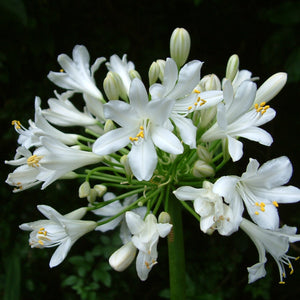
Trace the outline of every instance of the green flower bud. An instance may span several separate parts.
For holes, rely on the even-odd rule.
[[[88,197],[89,194],[91,189],[90,186],[89,182],[86,181],[80,185],[79,190],[79,198],[84,198]]]
[[[158,80],[160,72],[160,68],[157,62],[153,62],[150,67],[148,72],[149,82],[150,87],[153,84]]]
[[[103,85],[104,90],[106,95],[109,100],[115,100],[119,99],[120,93],[120,78],[118,74],[117,73],[109,72],[108,71],[107,75],[104,80]]]
[[[134,80],[132,79],[137,78],[141,80],[141,76],[140,75],[137,71],[133,69],[134,70],[130,70],[129,73],[130,79]]]
[[[163,82],[164,76],[164,72],[166,61],[161,59],[159,59],[155,62],[158,64],[160,70],[159,74],[159,78],[161,82]]]
[[[171,218],[169,214],[166,212],[161,212],[158,218],[158,222],[161,223],[170,223]]]
[[[112,120],[108,120],[105,122],[104,129],[104,133],[105,133],[112,130],[116,128],[114,122]]]
[[[238,55],[235,54],[231,56],[228,61],[226,71],[226,76],[224,76],[232,82],[236,75],[238,71],[239,67],[239,59]]]
[[[202,160],[207,163],[210,163],[212,159],[212,154],[209,152],[207,148],[201,145],[198,145],[197,148],[197,154],[200,159],[201,160]]]
[[[200,90],[203,91],[217,90],[221,90],[221,83],[219,78],[214,74],[209,74],[211,75],[207,75],[202,78],[199,84],[200,86]]]
[[[129,164],[128,157],[127,155],[123,155],[120,160],[120,162],[123,166],[124,165],[126,176],[130,177],[133,174]]]
[[[99,184],[95,185],[94,185],[93,189],[97,192],[97,196],[100,197],[101,197],[106,193],[107,189],[107,187],[103,185]]]
[[[87,199],[89,202],[89,203],[93,204],[95,201],[98,195],[97,191],[95,189],[91,189],[89,194],[87,198]]]
[[[183,28],[176,28],[173,32],[171,36],[170,43],[170,53],[171,57],[176,63],[178,67],[181,67],[186,61],[188,57],[190,51],[191,41],[189,33]]]
[[[194,163],[193,171],[193,175],[196,177],[200,177],[198,178],[205,177],[211,177],[215,175],[215,171],[213,167],[204,161],[202,160],[197,160],[195,164]]]

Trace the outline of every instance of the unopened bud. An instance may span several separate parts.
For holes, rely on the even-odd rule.
[[[201,145],[198,145],[197,148],[197,154],[200,159],[201,160],[202,160],[207,163],[210,163],[212,159],[212,154],[209,152],[207,148]]]
[[[217,106],[213,106],[206,109],[201,110],[201,118],[200,127],[202,128],[206,128],[214,119],[217,113]]]
[[[116,128],[114,122],[112,120],[108,119],[105,123],[104,128],[104,133],[105,133],[112,130]]]
[[[137,78],[141,80],[141,77],[139,73],[134,69],[132,70],[130,70],[129,73],[130,79],[133,80],[135,78]]]
[[[128,177],[132,176],[132,174],[133,174],[129,164],[128,156],[127,155],[123,155],[120,160],[120,163],[124,166],[125,172]]]
[[[125,244],[111,255],[109,259],[109,263],[112,268],[117,271],[120,272],[124,271],[132,262],[134,260],[136,253],[136,248],[131,241]]]
[[[97,196],[100,197],[101,197],[106,193],[107,189],[107,187],[103,185],[99,184],[95,185],[94,185],[93,189],[97,192]]]
[[[181,67],[186,61],[188,57],[190,51],[191,41],[188,31],[183,28],[176,28],[173,32],[170,39],[170,53],[171,57],[176,63],[178,67]]]
[[[158,80],[160,72],[160,68],[157,62],[153,62],[150,67],[148,72],[149,82],[150,87],[153,84]]]
[[[91,189],[89,194],[87,198],[88,202],[92,204],[94,203],[98,195],[97,191],[95,189]]]
[[[199,84],[200,86],[200,90],[203,91],[217,90],[221,90],[221,83],[219,78],[214,74],[209,74],[211,75],[207,75],[202,78]]]
[[[232,82],[236,75],[238,71],[239,67],[239,59],[238,55],[234,54],[229,59],[227,64],[226,73],[225,77],[231,81]]]
[[[193,170],[193,175],[196,177],[200,177],[198,178],[205,177],[211,177],[215,175],[215,171],[213,167],[205,162],[206,161],[199,160],[198,159],[194,165]]]
[[[165,212],[161,212],[158,218],[158,222],[161,223],[170,223],[171,218],[169,214],[170,213]]]
[[[119,99],[120,93],[120,84],[121,80],[119,75],[116,73],[109,71],[106,76],[103,83],[103,87],[106,95],[109,100],[115,100]]]
[[[74,172],[69,172],[60,177],[60,179],[74,179],[78,177],[76,173]]]
[[[86,181],[80,185],[79,190],[79,198],[84,198],[88,197],[89,194],[91,189],[90,186],[89,182],[87,181]]]
[[[161,59],[159,59],[155,62],[158,64],[160,70],[159,75],[160,82],[161,80],[163,83],[164,76],[164,72],[166,61]]]
[[[268,102],[269,101],[277,95],[284,86],[286,84],[287,78],[287,74],[283,72],[280,72],[273,75],[264,82],[258,89],[256,95],[255,101],[254,103]]]

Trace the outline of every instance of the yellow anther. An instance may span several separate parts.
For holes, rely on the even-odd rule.
[[[266,105],[265,107],[264,105],[264,110],[266,110],[270,108],[270,105]]]
[[[43,156],[31,155],[33,156],[30,156],[27,160],[27,162],[28,166],[35,167],[39,167],[39,164],[38,164],[40,160],[41,160]]]
[[[60,69],[60,72],[63,73],[64,71],[64,69]]]
[[[259,215],[259,212],[257,211],[256,210],[255,215]]]
[[[44,245],[44,243],[40,240],[38,240],[38,242],[40,245]]]
[[[255,202],[255,205],[258,206],[259,206],[258,202]]]
[[[146,260],[145,264],[147,269],[151,269],[150,268],[149,264]]]
[[[272,203],[275,207],[279,207],[278,203],[275,201],[272,202]]]
[[[197,99],[197,102],[200,102],[201,98],[199,96]]]
[[[191,110],[192,108],[192,106],[190,106],[189,105],[188,110]]]
[[[299,256],[295,258],[295,262],[296,261],[300,259],[300,256]]]
[[[142,126],[140,126],[140,130],[144,130],[144,127]]]
[[[291,276],[294,272],[293,268],[290,272],[290,274]]]
[[[266,208],[262,207],[260,208],[263,213],[265,210],[265,209]]]
[[[265,106],[266,102],[262,102],[261,104],[260,102],[260,107],[261,107]]]
[[[267,110],[262,110],[261,113],[262,116],[266,111]]]
[[[285,282],[284,281],[280,281],[279,284],[285,284]]]
[[[197,106],[198,104],[198,102],[196,102],[195,101],[194,106]]]
[[[197,94],[201,93],[199,90],[195,89],[194,88],[194,93],[198,93]]]
[[[255,109],[258,109],[259,106],[256,102],[255,107]]]
[[[203,99],[201,99],[201,101],[200,106],[204,105],[207,101]]]
[[[256,109],[257,112],[261,112],[263,109],[263,107],[260,107]]]
[[[261,202],[260,205],[261,207],[265,207],[265,203],[263,202]]]
[[[14,120],[10,123],[14,126],[15,126],[16,129],[21,129],[21,125],[20,121],[16,120]]]
[[[45,229],[46,228],[42,227],[38,230],[42,231],[45,230]]]

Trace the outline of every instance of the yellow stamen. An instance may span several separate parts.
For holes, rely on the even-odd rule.
[[[257,211],[256,210],[255,215],[259,215],[259,212]]]
[[[260,104],[261,107],[265,106],[266,102],[263,102],[261,103]]]
[[[63,73],[64,71],[64,69],[60,69],[60,72]]]
[[[40,160],[41,160],[43,156],[31,155],[33,156],[30,156],[27,160],[27,162],[28,166],[35,167],[39,167],[39,164],[38,164]]]
[[[44,245],[44,243],[40,240],[38,240],[38,242],[40,245]]]
[[[149,263],[147,262],[145,262],[146,268],[149,269],[150,269]]]
[[[21,129],[21,125],[20,121],[16,120],[14,120],[10,123],[14,126],[15,126],[16,129]]]
[[[191,110],[192,108],[192,106],[190,106],[189,105],[188,110]]]
[[[198,94],[202,92],[198,91],[200,90],[194,89],[194,93],[198,93]]]
[[[284,281],[280,281],[279,284],[285,284],[285,282]]]
[[[279,207],[278,203],[275,201],[272,202],[272,203],[275,207]]]
[[[207,101],[203,99],[201,99],[201,101],[200,106],[204,105]]]

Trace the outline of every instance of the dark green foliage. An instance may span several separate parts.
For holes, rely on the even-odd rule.
[[[10,124],[11,119],[19,119],[26,128],[28,119],[33,118],[34,96],[39,95],[42,100],[42,108],[46,107],[46,100],[52,96],[55,87],[46,77],[50,70],[58,70],[57,55],[61,53],[71,54],[74,44],[85,44],[91,55],[92,62],[98,57],[127,53],[146,83],[148,68],[154,59],[168,57],[169,37],[175,27],[185,27],[191,33],[192,45],[190,59],[205,60],[201,75],[214,72],[220,77],[224,77],[226,62],[231,54],[236,53],[240,56],[241,68],[252,70],[254,76],[260,76],[259,85],[275,72],[284,71],[289,73],[288,84],[271,104],[277,112],[276,119],[267,127],[275,141],[270,148],[246,142],[244,158],[227,172],[240,174],[251,156],[262,162],[281,155],[288,155],[294,166],[294,173],[291,184],[299,186],[299,111],[295,108],[299,101],[300,61],[299,26],[299,1],[220,0],[128,1],[104,1],[0,0],[0,85],[1,161],[13,158],[17,144],[17,136]],[[81,299],[85,300],[104,299],[169,299],[167,248],[165,241],[160,241],[158,263],[151,272],[147,282],[140,282],[136,274],[134,262],[123,274],[113,271],[107,263],[109,256],[118,248],[120,243],[117,232],[104,235],[99,232],[94,232],[78,241],[71,250],[67,259],[58,267],[50,269],[48,264],[54,249],[31,249],[28,245],[28,234],[19,230],[18,225],[25,222],[37,220],[42,217],[36,209],[37,204],[51,205],[63,214],[86,203],[77,197],[77,190],[71,182],[56,182],[44,191],[37,189],[13,195],[10,187],[4,184],[7,174],[14,169],[3,164],[1,168],[0,249],[1,256],[0,271],[0,298],[5,300],[48,299]],[[200,232],[199,224],[188,215],[183,215],[187,276],[186,282],[188,299],[214,300],[237,299],[298,299],[300,294],[299,286],[300,268],[299,261],[294,264],[295,274],[288,277],[286,286],[279,286],[277,266],[272,258],[268,256],[267,277],[250,285],[247,284],[247,267],[257,262],[258,258],[255,247],[240,231],[229,237],[205,236]],[[280,206],[281,221],[290,225],[300,226],[299,205]],[[101,90],[104,68],[100,68],[95,77]],[[290,254],[296,256],[300,254],[299,244],[290,248]]]

